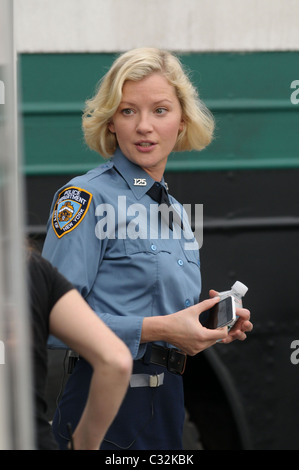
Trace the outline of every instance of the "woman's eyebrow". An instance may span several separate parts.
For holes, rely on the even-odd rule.
[[[131,106],[135,106],[135,103],[126,101],[121,101],[119,105],[120,105],[124,106],[122,105]]]
[[[156,105],[163,103],[167,103],[172,104],[172,101],[167,98],[162,98],[158,100],[153,102],[153,103],[151,104]],[[125,100],[120,102],[120,105],[125,106],[123,105],[130,106],[136,106],[137,104],[138,103],[130,102]]]
[[[172,100],[170,100],[167,98],[163,98],[153,103],[155,105],[157,105],[161,103],[167,103],[172,104]]]

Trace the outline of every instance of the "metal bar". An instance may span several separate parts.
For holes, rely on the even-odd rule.
[[[251,218],[247,218],[230,220],[221,218],[210,220],[203,220],[203,231],[206,232],[233,231],[264,230],[287,229],[299,228],[299,217],[255,217]],[[35,236],[44,237],[46,234],[46,225],[27,225],[25,229],[27,236]],[[192,230],[198,233],[200,226],[192,224],[191,222]]]
[[[292,105],[291,100],[281,99],[249,99],[243,99],[220,99],[219,100],[207,99],[206,104],[209,109],[214,112],[230,112],[255,111],[259,112],[276,111],[297,111],[296,106]],[[81,114],[85,106],[85,102],[48,102],[33,102],[23,103],[21,107],[21,111],[25,116],[34,115],[48,115],[71,114]]]
[[[280,217],[255,217],[249,218],[227,219],[222,218],[210,220],[204,220],[203,227],[204,231],[238,230],[259,230],[270,229],[295,228],[299,228],[299,217],[287,217],[284,216]]]
[[[25,450],[34,448],[33,435],[33,418],[29,328],[25,279],[24,249],[25,243],[23,218],[24,210],[22,203],[24,197],[22,181],[19,169],[19,132],[17,106],[16,61],[13,32],[13,14],[14,2],[10,0],[0,0],[0,73],[5,92],[5,101],[1,104],[0,137],[0,253],[0,284],[2,290],[0,294],[0,339],[5,351],[5,359],[4,364],[0,365],[0,449]]]

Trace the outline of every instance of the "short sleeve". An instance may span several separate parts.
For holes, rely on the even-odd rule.
[[[31,298],[34,299],[37,304],[42,303],[47,309],[47,316],[49,316],[51,310],[58,300],[66,293],[74,288],[72,284],[48,261],[37,253],[31,253],[29,261],[29,266],[31,286]]]

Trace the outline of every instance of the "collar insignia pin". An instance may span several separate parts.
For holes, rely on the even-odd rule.
[[[134,186],[146,186],[147,184],[147,182],[145,178],[134,178]]]

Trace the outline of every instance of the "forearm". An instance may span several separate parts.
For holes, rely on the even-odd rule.
[[[144,343],[158,341],[167,341],[167,326],[169,322],[169,316],[156,316],[152,317],[145,317],[143,320],[140,344]]]
[[[79,423],[73,435],[74,450],[98,450],[103,439],[119,408],[126,391],[128,383],[128,379],[126,370],[115,372],[115,368],[107,367],[102,367],[94,371],[92,379],[87,403]]]
[[[227,329],[209,330],[201,325],[199,321],[199,317],[202,312],[210,308],[219,301],[219,298],[206,300],[193,306],[166,316],[162,316],[148,317],[144,318],[141,336],[141,342],[165,341],[190,355],[194,355],[216,343],[217,340],[224,339],[227,335]]]
[[[82,449],[98,449],[103,437],[116,414],[127,389],[132,368],[132,357],[127,347],[94,313],[76,290],[72,290],[59,299],[51,311],[50,320],[50,331],[65,342],[88,361],[93,369],[93,373],[91,383],[88,400],[80,421],[74,433],[75,448]]]

